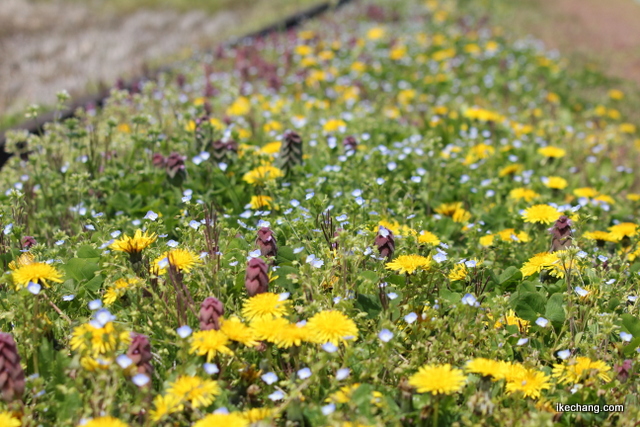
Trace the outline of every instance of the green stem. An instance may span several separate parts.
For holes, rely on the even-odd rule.
[[[439,405],[440,401],[439,396],[436,395],[435,397],[434,408],[434,413],[432,426],[435,427],[439,426],[438,425],[439,409]]]

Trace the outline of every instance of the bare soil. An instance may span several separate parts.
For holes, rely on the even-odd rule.
[[[120,77],[139,74],[146,63],[181,51],[210,45],[237,23],[239,17],[232,12],[222,12],[213,16],[201,11],[182,13],[154,10],[142,10],[123,16],[96,12],[82,3],[60,1],[36,2],[25,0],[2,0],[0,11],[0,115],[16,112],[32,103],[51,105],[56,103],[55,94],[64,88],[74,95],[87,93],[88,83],[95,85],[99,83],[112,84]]]
[[[640,2],[632,0],[519,0],[514,8],[511,25],[535,36],[545,42],[546,46],[557,49],[564,54],[587,63],[597,63],[609,75],[633,80],[640,83]]]

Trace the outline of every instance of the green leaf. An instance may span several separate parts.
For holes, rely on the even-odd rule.
[[[297,259],[294,253],[292,248],[287,246],[283,246],[278,248],[276,260],[277,264],[280,265],[282,264],[289,265],[295,260]]]
[[[540,316],[542,316],[545,311],[546,302],[544,297],[537,292],[522,292],[514,295],[514,298],[509,302],[517,315],[523,319],[531,322],[535,321]]]
[[[559,329],[565,321],[565,314],[563,302],[564,302],[564,295],[561,293],[556,293],[551,296],[547,302],[545,312],[545,318],[552,322],[554,328]]]
[[[440,289],[439,294],[440,298],[448,302],[452,305],[457,304],[461,301],[462,297],[459,293],[452,292],[445,288],[441,288],[443,289]]]
[[[366,281],[376,284],[378,283],[379,277],[377,273],[373,271],[367,270],[359,273],[359,276]]]
[[[621,315],[623,328],[629,333],[630,333],[635,337],[640,337],[640,320],[630,314],[626,313]]]
[[[95,276],[95,272],[99,270],[100,268],[97,262],[100,258],[73,258],[66,263],[64,267],[68,275],[77,281],[90,280]]]
[[[505,286],[513,282],[519,282],[523,276],[520,270],[514,266],[510,266],[500,274],[498,278],[498,282],[501,286]]]
[[[363,294],[359,294],[356,300],[355,306],[362,311],[366,312],[368,314],[368,318],[372,319],[377,318],[379,314],[382,310],[382,307],[380,302],[378,296],[369,295]]]
[[[84,285],[87,290],[92,292],[97,293],[100,288],[104,282],[105,278],[101,275],[97,275],[90,280]]]
[[[628,345],[627,345],[623,348],[623,352],[625,356],[629,357],[629,356],[637,354],[637,348],[640,347],[640,336],[631,340]]]
[[[99,251],[92,246],[90,245],[83,245],[78,249],[77,253],[77,257],[80,258],[99,258],[101,255]]]

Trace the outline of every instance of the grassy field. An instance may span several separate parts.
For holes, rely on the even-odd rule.
[[[435,427],[516,426],[521,427],[630,426],[640,419],[640,294],[640,196],[636,169],[640,129],[624,111],[632,95],[593,71],[582,72],[566,59],[510,32],[501,11],[458,0],[375,0],[376,8],[357,1],[326,18],[260,43],[225,46],[215,54],[193,57],[138,91],[114,90],[103,108],[49,124],[41,135],[9,132],[8,147],[22,152],[8,160],[0,174],[0,331],[0,379],[0,426],[23,427],[220,427]],[[594,411],[603,404],[624,405],[624,410]]]

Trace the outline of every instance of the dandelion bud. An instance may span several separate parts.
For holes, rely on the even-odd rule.
[[[209,330],[220,330],[220,319],[224,314],[224,308],[223,303],[214,297],[208,297],[202,302],[199,314],[200,329],[204,331]]]
[[[391,259],[395,250],[395,242],[394,237],[392,232],[384,227],[380,226],[378,234],[375,239],[375,244],[380,252],[381,256]]]
[[[159,168],[165,168],[166,166],[166,159],[163,155],[159,153],[155,153],[152,159],[153,165]]]
[[[250,297],[251,297],[257,294],[267,292],[269,280],[268,273],[268,267],[262,259],[258,258],[252,258],[248,263],[245,278],[245,286]]]
[[[298,133],[289,130],[284,133],[281,147],[280,156],[282,164],[282,169],[288,172],[293,166],[302,164],[303,156],[303,143],[302,139]]]
[[[21,242],[23,249],[29,249],[33,246],[37,244],[37,243],[34,237],[30,236],[27,236],[23,237]]]
[[[566,216],[562,215],[555,223],[553,227],[549,229],[552,236],[552,240],[550,252],[553,252],[563,250],[567,248],[571,245],[572,237],[572,232],[571,227],[572,223],[570,219]]]
[[[357,146],[358,144],[356,138],[353,136],[347,136],[343,141],[343,145],[346,153],[349,154],[353,154],[357,150]]]
[[[262,256],[269,257],[275,257],[277,254],[277,243],[272,231],[267,227],[263,227],[258,230],[258,235],[255,243],[259,246]]]
[[[0,333],[0,389],[2,393],[2,397],[5,402],[9,403],[17,399],[21,399],[25,388],[25,379],[24,372],[20,364],[20,357],[17,351],[16,344],[12,335],[8,333]]]
[[[135,373],[140,373],[148,375],[150,378],[153,371],[153,367],[150,363],[152,356],[150,342],[147,336],[133,333],[131,337],[132,340],[127,351],[127,357],[129,357],[137,368]]]

